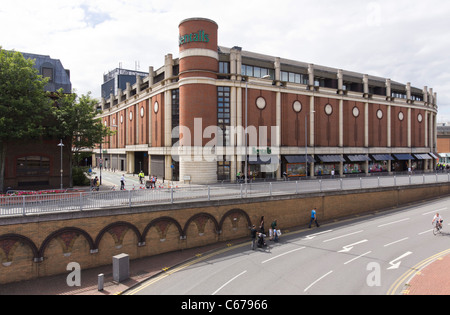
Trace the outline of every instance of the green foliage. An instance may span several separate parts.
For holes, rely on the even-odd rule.
[[[73,185],[76,186],[88,186],[90,185],[90,181],[86,174],[88,171],[88,167],[79,167],[75,166],[72,170]]]
[[[57,106],[53,107],[52,112],[57,122],[54,126],[50,127],[50,133],[54,136],[60,138],[67,138],[72,140],[73,149],[77,152],[83,149],[89,149],[94,148],[97,144],[102,143],[104,138],[112,134],[111,130],[103,125],[100,119],[95,118],[97,114],[95,107],[96,107],[97,101],[91,98],[90,94],[79,97],[74,93],[70,94],[64,94],[62,89],[57,92]]]
[[[45,129],[43,126],[46,118],[51,107],[51,101],[47,96],[44,88],[47,83],[47,79],[43,79],[33,67],[33,61],[27,60],[18,52],[10,52],[0,48],[0,141],[33,138],[42,135]]]

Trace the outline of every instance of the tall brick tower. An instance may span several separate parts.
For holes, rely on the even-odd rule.
[[[212,150],[206,146],[212,139],[203,139],[204,130],[209,127],[217,125],[217,90],[216,83],[219,66],[218,41],[218,25],[214,21],[203,18],[190,18],[182,21],[179,26],[179,51],[180,55],[179,72],[180,126],[180,144],[182,148],[180,155],[180,179],[191,177],[191,182],[215,182],[217,178],[217,161],[210,155]]]

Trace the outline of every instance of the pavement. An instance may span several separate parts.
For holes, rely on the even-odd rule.
[[[438,259],[423,269],[418,271],[410,281],[408,287],[403,292],[404,295],[450,295],[450,255],[438,258]]]

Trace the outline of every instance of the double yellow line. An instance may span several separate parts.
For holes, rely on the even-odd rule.
[[[406,284],[406,281],[414,276],[421,272],[425,266],[449,254],[450,254],[450,249],[447,250],[439,253],[424,260],[413,267],[407,272],[404,274],[392,285],[387,293],[387,295],[395,295],[398,291],[400,286]]]

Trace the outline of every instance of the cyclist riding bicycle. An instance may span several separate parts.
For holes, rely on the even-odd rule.
[[[436,224],[436,226],[440,228],[441,229],[442,229],[442,225],[443,221],[442,217],[438,214],[440,213],[436,213],[436,214],[433,219],[432,224]]]

